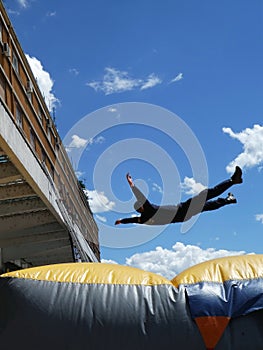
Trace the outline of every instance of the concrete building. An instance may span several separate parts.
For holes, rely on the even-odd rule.
[[[1,0],[0,5],[0,269],[5,270],[16,268],[64,262],[80,261],[100,261],[100,255],[98,237],[98,228],[95,222],[83,189],[76,176],[41,92]]]

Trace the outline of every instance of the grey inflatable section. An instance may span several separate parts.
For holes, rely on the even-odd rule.
[[[126,267],[105,266],[105,277],[99,278],[103,271],[103,264],[99,264],[99,271],[94,270],[89,273],[89,264],[84,265],[87,271],[84,281],[79,282],[76,278],[76,263],[70,277],[71,272],[67,263],[64,277],[62,264],[56,281],[56,274],[52,272],[58,267],[49,266],[46,281],[36,273],[34,276],[20,272],[15,275],[2,275],[0,279],[0,350],[63,350],[86,349],[103,350],[107,349],[118,350],[136,350],[179,349],[204,350],[206,347],[196,323],[191,316],[185,288],[181,285],[178,290],[171,282],[151,273]],[[262,349],[263,339],[263,315],[262,310],[248,315],[232,320],[215,348],[221,350],[237,350]],[[50,278],[51,271],[54,276]],[[81,267],[83,272],[83,263]]]
[[[22,349],[29,350],[41,349],[72,350],[76,348],[83,349],[124,349],[128,350],[141,349],[158,349],[173,346],[175,350],[178,344],[183,344],[192,349],[199,343],[199,348],[203,350],[203,341],[185,306],[185,296],[183,292],[177,293],[173,286],[156,286],[102,285],[60,284],[52,282],[6,279],[0,282],[0,307],[1,311],[0,324],[0,339],[1,349],[19,349],[23,343]],[[192,333],[191,337],[187,337],[188,333]]]

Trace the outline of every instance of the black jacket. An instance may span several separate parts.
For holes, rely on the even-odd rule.
[[[179,222],[183,221],[184,217],[182,212],[178,217],[181,205],[170,205],[160,206],[150,203],[140,190],[135,186],[131,187],[134,194],[136,198],[139,202],[143,203],[144,210],[140,216],[122,219],[119,221],[123,224],[136,223],[136,224],[159,225],[163,225],[168,224],[172,222]]]

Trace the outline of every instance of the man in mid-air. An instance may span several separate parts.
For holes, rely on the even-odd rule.
[[[236,199],[231,192],[226,198],[218,198],[215,200],[211,200],[211,199],[219,196],[233,185],[242,183],[242,171],[240,167],[236,166],[235,171],[231,178],[218,184],[215,187],[206,189],[202,191],[196,196],[178,204],[179,205],[163,205],[161,206],[150,203],[140,190],[135,185],[129,172],[126,177],[131,189],[137,200],[134,205],[134,209],[141,215],[139,216],[120,219],[116,220],[115,225],[135,223],[136,224],[159,225],[164,225],[172,223],[183,222],[188,220],[193,216],[201,212],[215,210],[230,204],[237,203]]]

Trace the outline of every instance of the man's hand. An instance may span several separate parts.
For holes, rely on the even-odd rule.
[[[117,225],[121,224],[121,220],[120,219],[115,221],[115,225]]]
[[[128,173],[127,172],[126,177],[128,182],[130,186],[131,187],[135,186],[134,185],[131,175]]]

